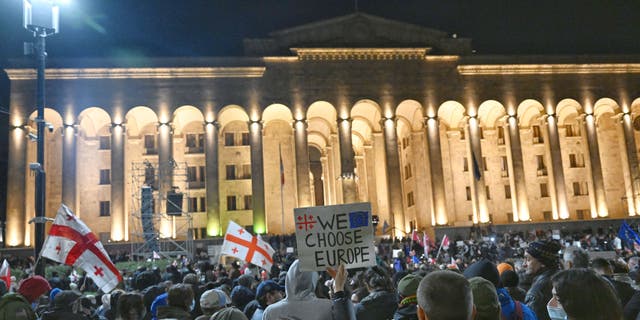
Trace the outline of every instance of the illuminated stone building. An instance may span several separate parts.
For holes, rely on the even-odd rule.
[[[182,208],[193,215],[193,231],[196,238],[221,234],[230,219],[261,233],[294,232],[293,209],[299,207],[369,201],[381,224],[388,223],[397,236],[414,228],[431,231],[437,225],[466,226],[491,222],[497,224],[627,217],[640,214],[640,182],[638,155],[640,136],[640,65],[636,56],[486,56],[473,53],[470,40],[434,30],[359,13],[271,33],[267,39],[245,39],[245,56],[224,58],[161,58],[124,60],[92,59],[67,61],[50,59],[48,66],[46,121],[54,126],[46,135],[47,216],[53,216],[61,201],[68,205],[103,239],[127,241],[135,223],[135,163],[158,163],[157,195],[161,199],[174,187],[190,190]],[[27,137],[35,127],[35,72],[23,61],[16,61],[6,70],[11,84],[6,245],[12,246],[32,245],[33,227],[26,222],[34,216],[34,180],[27,163],[35,161],[35,145]],[[180,181],[173,176],[177,164],[185,164],[186,179]],[[171,230],[170,223],[159,227],[165,236],[183,237]],[[166,210],[160,200],[157,211]]]

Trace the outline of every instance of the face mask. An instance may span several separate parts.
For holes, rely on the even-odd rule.
[[[567,319],[567,315],[564,310],[561,306],[552,306],[548,304],[547,303],[547,308],[548,314],[551,320],[565,320]]]

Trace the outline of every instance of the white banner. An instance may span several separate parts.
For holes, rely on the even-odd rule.
[[[294,216],[296,227],[296,238],[301,269],[307,271],[323,271],[328,267],[336,267],[342,263],[348,268],[355,268],[372,266],[376,263],[374,243],[374,233],[370,203],[355,203],[353,204],[301,208],[294,209]]]

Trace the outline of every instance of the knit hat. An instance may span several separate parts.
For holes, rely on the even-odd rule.
[[[498,264],[497,267],[499,273],[501,276],[503,272],[507,270],[511,270],[512,271],[514,270],[513,266],[508,263],[503,263],[505,262]]]
[[[210,320],[248,320],[248,319],[244,314],[242,311],[233,307],[227,307],[217,312],[211,316]]]
[[[397,287],[398,294],[402,297],[406,297],[415,296],[419,285],[422,279],[420,276],[412,274],[408,274],[399,281]]]
[[[501,315],[500,306],[496,289],[491,282],[480,277],[472,277],[469,281],[473,296],[473,300],[477,311],[477,315],[475,320],[500,320]]]
[[[49,296],[49,301],[53,303],[55,296],[59,293],[63,291],[59,288],[54,288],[50,291]]]
[[[557,242],[553,241],[535,241],[530,243],[526,251],[528,253],[537,260],[544,265],[548,267],[556,267],[558,264],[558,253],[561,247]]]
[[[463,273],[464,277],[468,279],[475,277],[481,277],[491,282],[496,288],[500,287],[500,279],[498,270],[494,264],[488,260],[483,259],[469,266]]]
[[[25,279],[20,282],[18,290],[18,293],[23,296],[31,303],[35,301],[42,295],[49,292],[48,291],[52,289],[47,280],[41,276],[36,275]]]
[[[503,286],[508,287],[517,287],[519,283],[519,278],[516,272],[512,270],[506,270],[500,275]]]
[[[284,291],[284,288],[276,283],[275,281],[271,280],[267,280],[260,283],[257,288],[256,295],[256,299],[259,299],[263,297],[268,293],[275,291]]]
[[[227,305],[231,303],[231,299],[221,290],[217,289],[211,289],[206,291],[201,295],[200,300],[200,305],[202,309],[210,309],[217,310],[223,308]]]

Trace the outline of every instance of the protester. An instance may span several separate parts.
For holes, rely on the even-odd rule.
[[[305,320],[330,320],[355,319],[355,314],[348,295],[344,291],[344,286],[347,279],[346,271],[343,264],[340,266],[336,274],[334,285],[335,296],[333,300],[316,298],[315,291],[318,279],[318,272],[301,271],[299,264],[299,260],[295,260],[288,270],[285,283],[286,298],[266,308],[263,315],[263,320],[271,320],[290,319],[300,318],[303,314]]]
[[[587,253],[582,249],[574,246],[571,246],[564,249],[563,258],[563,263],[564,269],[579,268],[589,268],[589,257]]]
[[[417,320],[417,298],[416,293],[422,277],[414,274],[409,274],[404,277],[398,282],[397,289],[399,299],[399,303],[396,311],[393,317],[394,320]]]
[[[364,275],[365,285],[370,293],[355,306],[356,315],[358,320],[383,320],[392,318],[398,305],[397,295],[394,292],[392,283],[387,271],[378,266],[374,266],[367,269]]]
[[[43,320],[81,320],[86,319],[82,315],[78,313],[77,303],[81,295],[73,291],[69,290],[64,290],[55,295],[53,303],[53,307],[51,310],[44,312],[41,318]]]
[[[203,314],[197,317],[195,320],[208,320],[215,313],[221,309],[224,308],[231,303],[230,298],[222,291],[218,289],[211,289],[206,291],[201,295],[200,299],[200,304]]]
[[[558,253],[560,249],[560,245],[554,241],[535,241],[529,244],[525,254],[525,262],[526,274],[533,279],[532,284],[525,297],[525,302],[535,313],[540,320],[551,320],[546,309],[546,305],[552,296],[551,292],[552,288],[551,282],[551,278],[558,270]]]
[[[610,262],[603,258],[597,258],[592,261],[592,270],[609,282],[613,287],[623,307],[629,302],[635,291],[630,284],[614,279],[613,274],[613,268]]]
[[[146,315],[146,310],[143,301],[143,296],[138,293],[123,293],[118,300],[117,311],[117,315],[116,320],[135,320],[144,319]]]
[[[417,311],[419,320],[446,320],[450,319],[463,320],[471,320],[474,312],[473,298],[469,282],[460,274],[453,271],[435,271],[430,273],[421,281],[417,291],[417,295],[418,307]]]
[[[190,286],[185,284],[176,284],[170,288],[167,294],[167,305],[158,307],[157,312],[157,319],[168,319],[189,320],[193,319],[190,313],[192,311],[195,304],[192,291]]]
[[[252,315],[251,320],[261,320],[263,316],[264,311],[268,306],[273,304],[283,299],[282,290],[283,292],[284,288],[278,285],[275,281],[271,280],[267,280],[262,282],[261,282],[257,289],[256,296],[256,300],[258,301],[259,305]]]
[[[221,310],[220,310],[213,315],[211,316],[210,320],[248,320],[244,313],[238,309],[234,307],[228,307]]]
[[[500,320],[501,314],[501,310],[495,286],[489,281],[481,277],[471,277],[469,281],[473,296],[473,300],[476,313],[474,320]]]
[[[232,302],[238,309],[243,310],[248,303],[255,299],[255,294],[252,288],[253,287],[254,277],[247,275],[243,275],[238,278],[236,285],[231,292],[230,297]]]
[[[620,303],[616,296],[615,292],[608,282],[591,270],[585,269],[571,269],[559,272],[552,277],[552,297],[547,305],[549,318],[553,320],[559,319],[578,320],[622,320],[623,316]]]
[[[45,278],[35,275],[21,281],[19,285],[16,293],[9,293],[4,295],[0,300],[0,320],[10,320],[17,319],[36,320],[37,316],[32,308],[31,304],[38,300],[40,296],[48,293],[51,288],[48,282]]]

